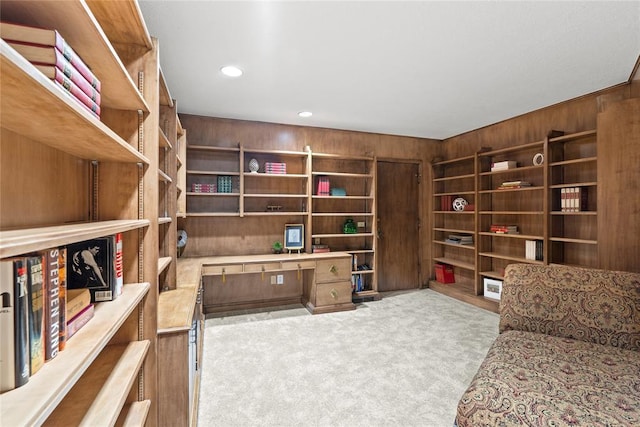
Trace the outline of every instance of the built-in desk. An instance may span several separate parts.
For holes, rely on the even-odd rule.
[[[355,309],[352,299],[351,276],[351,255],[343,252],[323,253],[279,254],[182,258],[178,260],[177,278],[179,287],[195,285],[202,281],[203,289],[203,308],[205,313],[296,303],[303,303],[311,313],[315,314]]]

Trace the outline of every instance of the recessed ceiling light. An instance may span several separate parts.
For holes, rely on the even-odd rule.
[[[220,71],[225,75],[231,77],[238,77],[242,75],[243,71],[239,68],[235,66],[225,66],[220,69]]]
[[[308,111],[302,111],[298,113],[298,116],[303,118],[307,118],[312,116],[312,112]]]

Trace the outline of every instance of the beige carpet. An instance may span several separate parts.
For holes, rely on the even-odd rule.
[[[199,426],[434,426],[452,426],[457,402],[471,380],[497,333],[498,315],[447,297],[428,289],[385,294],[380,301],[360,303],[355,311],[311,316],[302,306],[276,310],[228,315],[206,319],[199,412]]]

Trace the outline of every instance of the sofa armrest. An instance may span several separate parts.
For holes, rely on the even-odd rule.
[[[634,273],[552,265],[511,264],[506,268],[501,297],[499,331],[518,330],[540,333],[602,344],[640,352],[640,273]]]

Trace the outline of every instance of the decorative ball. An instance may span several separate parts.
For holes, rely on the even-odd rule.
[[[251,159],[249,163],[249,168],[252,174],[253,173],[257,173],[259,169],[259,164],[257,160],[255,159]]]
[[[464,199],[465,198],[459,197],[455,199],[454,198],[452,205],[454,211],[464,211],[465,206],[469,203]]]

